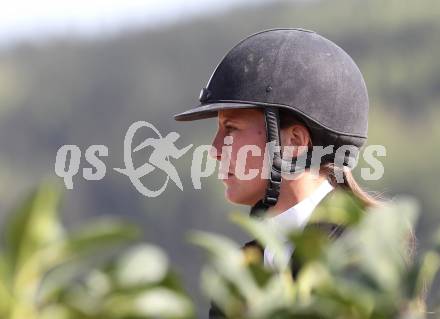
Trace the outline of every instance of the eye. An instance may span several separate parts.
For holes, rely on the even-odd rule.
[[[234,131],[238,129],[234,126],[230,125],[226,125],[225,128],[226,131],[228,132],[232,132]]]

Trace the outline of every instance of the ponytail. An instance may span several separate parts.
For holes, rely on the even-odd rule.
[[[360,200],[364,207],[368,208],[381,207],[385,201],[381,194],[375,193],[376,194],[371,194],[364,190],[360,186],[355,179],[351,171],[347,166],[339,167],[331,163],[326,163],[321,166],[322,173],[323,172],[332,186],[336,189],[340,189],[352,193],[356,198]],[[343,182],[339,183],[335,177],[342,174],[343,178]]]

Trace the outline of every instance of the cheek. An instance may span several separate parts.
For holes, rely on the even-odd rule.
[[[259,130],[252,130],[245,135],[241,136],[234,137],[234,141],[232,145],[232,158],[235,162],[238,158],[239,150],[246,146],[251,146],[258,149],[255,153],[261,155],[252,155],[253,153],[248,147],[246,156],[247,160],[247,163],[255,163],[262,162],[262,158],[264,157],[265,148],[266,144],[266,138],[263,131]],[[245,152],[241,151],[241,156],[244,156]]]
[[[233,146],[231,166],[237,180],[243,185],[246,184],[246,188],[250,191],[259,187],[267,181],[261,179],[264,165],[264,149],[265,145],[259,141],[254,141],[254,144],[245,144],[241,143]],[[252,145],[252,148],[247,146]]]
[[[246,162],[246,166],[244,166],[248,169],[258,169],[261,174],[261,169],[263,168],[264,158],[264,149],[261,149],[261,151],[260,155],[255,156],[250,152],[247,153]]]
[[[265,150],[265,142],[266,141],[261,138],[253,142],[257,149],[258,149],[256,153],[249,151],[246,156],[247,160],[246,159],[247,164],[246,166],[250,168],[257,168],[261,171],[263,167]]]
[[[263,167],[264,161],[264,149],[259,145],[252,146],[251,150],[246,144],[246,148],[243,148],[237,147],[237,149],[233,149],[232,163],[232,167],[236,169],[236,173],[243,174],[248,174],[255,175],[255,172],[258,171],[258,177]],[[245,145],[240,146],[245,147]],[[252,170],[252,172],[249,171]]]

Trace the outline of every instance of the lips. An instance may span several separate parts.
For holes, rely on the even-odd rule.
[[[235,174],[231,172],[228,171],[228,172],[219,171],[219,175],[220,179],[225,180],[226,180],[233,177],[234,175],[235,177]]]

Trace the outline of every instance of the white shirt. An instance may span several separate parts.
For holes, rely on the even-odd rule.
[[[280,240],[285,243],[285,248],[289,256],[292,255],[294,248],[283,235],[294,229],[303,229],[307,223],[318,203],[334,188],[326,179],[313,193],[303,200],[287,210],[273,217],[266,218],[265,221],[271,229],[272,228],[280,236]],[[264,265],[270,268],[274,268],[274,258],[276,257],[268,248],[264,248]]]

